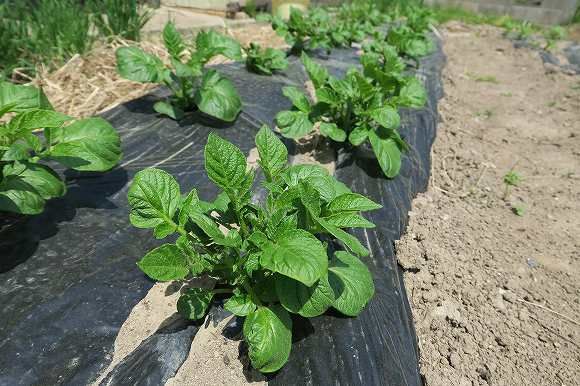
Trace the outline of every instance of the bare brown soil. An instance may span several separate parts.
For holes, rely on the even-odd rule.
[[[442,29],[448,62],[444,72],[445,96],[440,105],[442,121],[433,151],[433,167],[429,190],[414,201],[407,234],[397,245],[398,259],[405,272],[405,281],[412,306],[421,351],[421,370],[427,386],[524,385],[580,385],[580,77],[567,75],[545,68],[536,52],[526,49],[514,49],[511,42],[502,37],[499,29],[486,26],[474,27],[451,23]],[[505,198],[504,174],[513,169],[524,178]],[[514,213],[515,207],[525,210],[521,217]]]

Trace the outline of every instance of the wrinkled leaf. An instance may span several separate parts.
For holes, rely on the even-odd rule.
[[[140,269],[148,276],[153,279],[159,281],[165,281],[180,280],[186,277],[189,271],[185,257],[180,249],[175,245],[169,244],[165,244],[148,252],[137,264]]]
[[[329,269],[329,281],[336,297],[333,307],[342,313],[349,316],[357,316],[364,308],[374,294],[374,285],[371,274],[365,264],[361,262],[358,258],[346,252],[337,251],[332,260]]]

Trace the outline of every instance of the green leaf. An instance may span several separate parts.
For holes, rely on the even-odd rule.
[[[318,103],[325,103],[331,106],[335,106],[339,104],[343,101],[339,95],[332,89],[327,87],[316,89],[316,95]]]
[[[157,56],[146,53],[141,49],[137,47],[122,47],[116,50],[117,68],[119,73],[123,78],[134,81],[144,83],[160,83],[162,80],[162,74],[164,67],[163,63]]]
[[[426,91],[421,82],[417,78],[411,77],[406,79],[405,85],[401,88],[399,95],[401,105],[406,107],[415,108],[420,108],[424,106],[427,98]]]
[[[378,204],[366,197],[362,195],[355,193],[346,193],[348,194],[343,194],[335,198],[329,205],[327,209],[330,213],[337,213],[345,211],[368,211],[377,209],[382,208],[382,205]]]
[[[324,177],[328,176],[328,172],[325,168],[320,165],[314,164],[300,164],[298,165],[292,165],[283,173],[282,178],[290,187],[298,185],[299,181],[306,179],[310,177]]]
[[[383,106],[370,112],[371,118],[380,125],[388,129],[394,129],[400,127],[400,117],[396,109],[390,106]]]
[[[39,194],[34,187],[24,181],[16,176],[6,176],[0,183],[0,211],[4,211],[22,214],[31,215],[38,214],[42,212],[44,208],[45,201]]]
[[[329,137],[333,140],[339,142],[344,142],[346,139],[346,132],[338,127],[336,124],[332,123],[322,122],[319,127],[321,133],[325,136]]]
[[[184,111],[177,107],[167,102],[161,101],[157,101],[153,107],[156,112],[160,114],[168,116],[175,120],[181,120],[184,115]]]
[[[324,275],[313,285],[309,287],[295,280],[282,276],[278,276],[276,282],[276,291],[281,304],[287,310],[292,313],[298,314],[304,317],[315,317],[321,315],[330,307],[334,304],[335,298],[333,290],[328,281],[327,275]]]
[[[205,161],[205,168],[210,179],[217,185],[225,190],[233,190],[241,188],[245,182],[247,166],[246,158],[239,148],[215,134],[210,132],[204,151]]]
[[[206,31],[200,31],[196,38],[196,44],[197,54],[205,62],[217,55],[222,55],[230,59],[238,61],[242,59],[241,45],[236,40],[232,38],[219,33],[213,30]]]
[[[327,81],[329,77],[328,70],[324,67],[314,62],[307,54],[303,52],[301,56],[301,60],[304,65],[309,76],[313,84],[316,89],[320,88]]]
[[[180,280],[185,278],[189,272],[185,256],[177,246],[172,244],[165,244],[148,252],[137,264],[140,269],[148,276],[153,279],[159,281],[167,281]]]
[[[2,109],[3,113],[12,112],[21,112],[32,109],[54,110],[52,106],[45,95],[42,90],[31,86],[18,85],[7,82],[0,81],[0,109]]]
[[[181,201],[179,185],[175,179],[168,173],[162,170],[153,168],[143,170],[137,173],[129,189],[128,195],[128,199],[130,207],[130,220],[133,225],[139,228],[153,228],[163,223],[173,223],[174,216]]]
[[[311,110],[311,105],[308,99],[304,93],[297,88],[291,86],[283,87],[283,95],[290,99],[295,107],[301,111],[308,114]]]
[[[263,267],[270,270],[292,278],[310,286],[315,283],[318,279],[324,275],[327,269],[328,260],[326,252],[321,242],[308,232],[300,229],[295,229],[281,234],[277,240],[271,243],[263,249],[260,262]]]
[[[2,172],[4,178],[11,176],[18,178],[23,182],[30,185],[42,198],[46,200],[57,197],[62,197],[66,192],[66,186],[56,172],[55,172],[47,166],[35,163],[23,162],[16,166],[12,164],[7,164],[4,168]]]
[[[375,224],[367,220],[358,214],[353,212],[343,212],[324,217],[323,219],[334,226],[338,228],[374,228]]]
[[[401,167],[401,151],[396,141],[392,138],[384,139],[380,138],[374,131],[369,131],[369,138],[374,152],[381,168],[386,177],[392,178],[398,175]]]
[[[238,295],[234,294],[224,305],[224,309],[229,311],[238,316],[246,316],[248,315],[256,310],[256,305],[252,302],[251,297],[247,294],[240,294]]]
[[[320,226],[339,240],[350,250],[354,253],[360,256],[367,256],[369,252],[359,241],[356,237],[337,227],[328,221],[322,218],[317,217],[316,220]]]
[[[369,132],[369,128],[368,127],[360,126],[356,126],[350,133],[348,138],[350,143],[355,146],[359,146],[360,145],[367,140]]]
[[[229,80],[224,78],[214,70],[208,70],[205,74],[202,80],[202,86],[195,92],[194,100],[199,110],[206,114],[224,121],[229,122],[234,121],[241,110],[242,104],[241,100],[234,86]]]
[[[313,130],[313,124],[310,120],[308,114],[301,111],[282,111],[277,114],[276,119],[277,124],[283,136],[289,138],[295,138],[295,139],[303,137],[308,134]]]
[[[349,316],[356,316],[362,311],[374,294],[374,285],[371,274],[365,264],[361,262],[358,258],[346,252],[340,251],[336,252],[329,268],[328,278],[336,297],[333,307],[342,313]]]
[[[327,174],[322,176],[309,176],[301,180],[302,182],[307,184],[315,189],[318,193],[321,199],[325,202],[330,202],[335,198],[336,194],[336,179],[332,176]]]
[[[191,320],[197,320],[204,317],[208,309],[214,295],[214,293],[210,290],[199,288],[191,288],[181,295],[177,303],[177,311],[184,317]]]
[[[72,118],[64,114],[56,112],[52,110],[45,110],[33,109],[21,113],[17,115],[10,121],[9,126],[14,132],[22,132],[42,128],[57,128],[62,126],[66,122],[72,119]]]
[[[264,171],[268,179],[270,180],[277,177],[286,167],[288,159],[288,152],[282,141],[270,130],[268,126],[264,125],[260,130],[256,136],[255,141],[260,158],[258,162]]]
[[[81,171],[107,171],[113,167],[118,163],[122,156],[119,135],[115,129],[105,120],[101,118],[89,118],[76,121],[68,126],[51,129],[52,134],[51,138],[53,145],[48,155],[52,158],[68,167]]]
[[[287,361],[290,355],[292,339],[292,321],[287,311],[279,305],[267,307],[259,307],[256,311],[251,313],[246,317],[243,328],[244,336],[249,348],[249,356],[253,367],[258,370],[264,373],[270,373],[279,370]]]
[[[185,45],[183,39],[181,35],[177,30],[174,23],[172,21],[168,21],[164,27],[162,35],[165,47],[172,58],[179,60],[185,49]]]

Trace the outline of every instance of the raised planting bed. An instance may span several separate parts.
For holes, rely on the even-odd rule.
[[[362,149],[352,152],[317,135],[298,141],[284,139],[292,163],[319,162],[349,189],[383,205],[365,215],[376,227],[351,232],[370,253],[361,259],[369,269],[374,283],[374,295],[357,317],[347,317],[332,309],[310,320],[293,314],[291,351],[284,367],[265,376],[250,367],[246,343],[239,343],[246,318],[229,313],[218,295],[206,315],[197,321],[186,320],[174,312],[181,286],[155,284],[134,264],[149,251],[163,243],[153,238],[150,231],[131,226],[127,193],[138,172],[151,166],[171,173],[184,193],[195,187],[201,200],[213,200],[219,191],[204,170],[204,149],[212,131],[238,147],[252,165],[256,162],[254,138],[264,123],[273,128],[276,114],[292,106],[281,90],[285,85],[308,91],[308,76],[300,60],[291,59],[287,70],[271,77],[248,74],[240,64],[221,65],[217,70],[234,84],[243,102],[241,114],[231,123],[218,122],[195,112],[178,121],[155,114],[153,104],[168,95],[166,88],[102,114],[120,134],[124,156],[117,168],[107,174],[82,174],[56,169],[65,176],[69,190],[65,197],[48,202],[45,212],[35,217],[6,219],[1,232],[20,236],[1,245],[4,270],[0,275],[1,325],[0,384],[96,384],[109,385],[142,384],[212,384],[216,378],[226,384],[256,381],[277,384],[335,384],[420,385],[417,345],[409,306],[393,247],[405,229],[412,198],[427,187],[430,167],[430,149],[436,133],[438,99],[442,96],[440,73],[445,60],[439,43],[433,53],[421,60],[417,69],[409,71],[422,80],[427,92],[426,108],[402,111],[399,133],[409,147],[403,154],[399,175],[387,180],[377,162]],[[349,67],[358,66],[359,50],[348,48],[314,58],[338,78],[344,75]],[[329,253],[351,247],[325,235],[319,238],[328,243]],[[265,177],[259,173],[254,183],[257,193],[252,197],[253,203],[264,199],[266,192],[258,187]],[[222,346],[228,346],[228,357],[221,355]],[[234,367],[235,374],[224,377]]]

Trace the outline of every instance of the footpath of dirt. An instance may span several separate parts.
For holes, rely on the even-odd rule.
[[[398,260],[405,271],[405,282],[412,306],[421,351],[421,370],[427,386],[524,385],[580,385],[580,77],[562,74],[544,66],[537,53],[528,49],[515,49],[510,41],[502,37],[501,30],[486,26],[468,26],[450,22],[442,30],[448,63],[444,73],[445,96],[440,105],[441,122],[433,152],[433,169],[429,190],[414,201],[407,234],[397,245]],[[503,176],[513,168],[524,180],[504,198]],[[514,214],[514,207],[524,208],[523,217]]]

